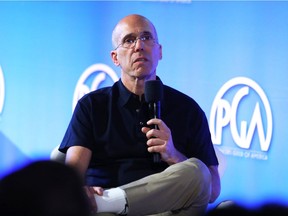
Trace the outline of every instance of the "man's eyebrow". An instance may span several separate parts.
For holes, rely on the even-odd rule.
[[[149,31],[144,31],[140,33],[142,34],[140,35],[151,35],[152,37],[152,33]]]
[[[122,42],[124,42],[127,38],[131,37],[135,37],[134,36],[136,37],[134,33],[130,33],[126,35],[122,38]]]

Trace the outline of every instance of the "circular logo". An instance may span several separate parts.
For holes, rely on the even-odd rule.
[[[3,72],[1,66],[0,67],[0,114],[2,113],[4,105],[5,97],[5,85]]]
[[[99,88],[100,88],[101,84],[105,85],[104,84],[105,81],[109,84],[116,82],[119,79],[117,75],[112,68],[104,64],[93,64],[84,71],[80,77],[76,85],[76,87],[74,93],[72,107],[72,111],[73,111],[79,99],[85,95],[86,94]]]
[[[261,87],[254,81],[245,77],[235,77],[224,84],[220,89],[216,95],[211,108],[209,125],[210,127],[212,142],[217,145],[225,145],[222,141],[224,128],[230,127],[231,136],[237,146],[242,149],[251,149],[251,142],[256,139],[256,135],[258,135],[260,151],[265,152],[269,149],[272,136],[272,129],[273,125],[271,108],[267,96]]]

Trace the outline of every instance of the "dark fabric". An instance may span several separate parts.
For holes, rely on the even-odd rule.
[[[76,107],[70,123],[60,146],[59,150],[65,153],[70,146],[80,145],[88,148],[93,151],[92,158],[87,173],[86,183],[89,185],[101,186],[107,188],[119,186],[141,178],[148,175],[162,171],[169,166],[163,162],[156,165],[153,163],[152,154],[147,151],[147,137],[140,131],[149,119],[148,112],[148,105],[143,97],[140,101],[139,97],[131,93],[124,87],[123,83],[119,79],[113,86],[100,89],[92,92],[84,96],[79,101]],[[204,113],[197,103],[191,98],[176,90],[164,85],[163,94],[163,101],[161,101],[161,118],[167,125],[171,131],[175,147],[181,152],[188,157],[195,157],[204,162],[207,166],[212,165],[217,165],[218,163],[213,147],[206,117]]]

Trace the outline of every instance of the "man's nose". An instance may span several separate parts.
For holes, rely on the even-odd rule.
[[[134,49],[136,50],[140,50],[138,49],[143,50],[144,44],[144,42],[139,38],[137,38],[135,42],[135,46]]]

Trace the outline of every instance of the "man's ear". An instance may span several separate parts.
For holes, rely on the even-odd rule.
[[[111,52],[110,56],[111,54],[111,58],[113,62],[116,66],[119,66],[120,64],[117,57],[117,52],[118,51],[115,50],[111,51]]]
[[[163,45],[159,44],[159,60],[162,60],[162,46]]]

